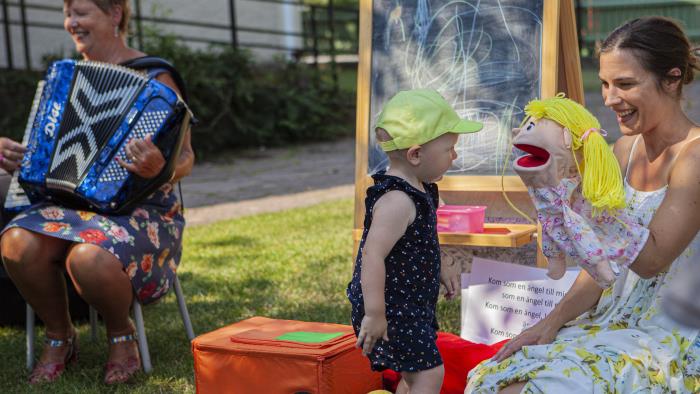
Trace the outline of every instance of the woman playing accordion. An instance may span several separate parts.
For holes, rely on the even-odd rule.
[[[99,213],[94,210],[44,200],[19,213],[3,230],[0,246],[5,269],[23,296],[46,325],[46,341],[41,357],[30,376],[30,383],[50,382],[59,378],[68,363],[76,359],[78,349],[76,331],[69,316],[63,272],[67,272],[77,291],[104,318],[109,344],[109,354],[105,369],[104,381],[108,384],[127,382],[140,368],[139,353],[135,342],[134,327],[128,316],[133,297],[145,304],[155,301],[168,291],[180,260],[184,225],[181,204],[173,190],[173,184],[191,172],[194,160],[189,131],[186,127],[181,146],[165,184],[125,211],[118,214]],[[126,46],[126,33],[130,10],[128,0],[64,0],[64,26],[84,60],[127,65],[134,59],[142,58],[146,54]],[[120,167],[142,181],[157,178],[165,172],[166,158],[149,134],[143,138],[132,138],[113,159]],[[0,140],[0,167],[10,172],[16,171],[25,151],[19,144]],[[144,70],[145,74],[181,93],[172,74],[165,68],[156,67]]]

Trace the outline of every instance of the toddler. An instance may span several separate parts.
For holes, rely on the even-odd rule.
[[[479,131],[483,124],[461,119],[440,94],[433,90],[422,89],[400,92],[388,101],[380,114],[376,129],[376,136],[380,146],[390,159],[390,168],[373,175],[375,185],[367,189],[364,228],[352,279],[346,292],[352,305],[352,323],[358,339],[357,345],[370,360],[373,370],[391,369],[401,373],[402,379],[397,393],[439,393],[445,371],[436,345],[437,325],[435,312],[440,282],[445,284],[449,299],[460,289],[458,276],[441,273],[440,249],[436,227],[436,211],[439,199],[436,181],[440,180],[456,158],[455,146],[459,134]]]

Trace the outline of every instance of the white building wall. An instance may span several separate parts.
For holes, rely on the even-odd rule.
[[[290,55],[289,51],[276,49],[251,48],[250,45],[267,45],[288,48],[301,48],[303,42],[299,36],[275,35],[244,31],[248,28],[302,33],[301,6],[280,4],[253,0],[235,0],[235,8],[238,42],[241,48],[250,48],[256,59],[266,60],[276,55]],[[226,26],[230,25],[230,11],[229,0],[141,0],[141,8],[142,16],[160,17]],[[72,41],[66,32],[62,30],[63,16],[61,11],[26,9],[27,21],[49,25],[52,27],[29,27],[28,31],[32,68],[40,69],[42,57],[47,54],[59,54],[67,57],[73,49]],[[226,43],[231,43],[232,39],[231,31],[226,28],[209,28],[176,24],[153,23],[144,21],[143,24],[155,26],[160,30],[178,35],[192,37]],[[25,68],[25,57],[21,25],[11,25],[10,32],[13,64],[15,68]],[[0,23],[0,68],[9,67],[8,61],[4,25]],[[58,0],[32,0],[26,2],[34,5],[61,6],[62,2]],[[21,21],[19,7],[8,6],[10,21],[17,22]],[[186,44],[194,48],[206,48],[208,44],[185,40]],[[132,22],[132,33],[136,33],[136,25]],[[0,7],[0,18],[3,13]]]

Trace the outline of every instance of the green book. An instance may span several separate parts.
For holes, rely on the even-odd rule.
[[[293,341],[297,342],[310,343],[318,343],[325,342],[343,335],[343,332],[330,333],[312,332],[298,331],[293,332],[289,332],[275,338],[275,339],[280,340]]]

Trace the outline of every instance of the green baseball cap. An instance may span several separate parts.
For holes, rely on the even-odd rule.
[[[385,129],[392,138],[390,141],[378,142],[383,151],[390,151],[410,148],[415,145],[421,145],[437,138],[446,133],[469,133],[476,132],[482,129],[483,123],[461,119],[451,106],[437,91],[430,89],[417,89],[413,90],[402,91],[393,96],[384,106],[375,127]]]

